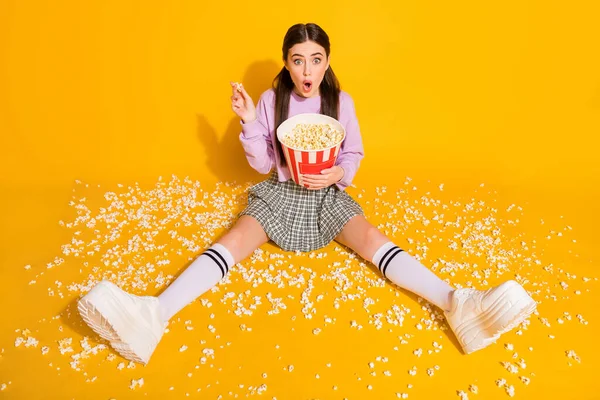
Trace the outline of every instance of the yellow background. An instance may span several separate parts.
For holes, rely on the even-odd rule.
[[[64,398],[153,397],[129,390],[126,383],[105,385],[120,379],[110,374],[125,373],[112,368],[101,373],[97,384],[84,383],[66,373],[59,375],[38,355],[14,346],[15,330],[52,316],[74,297],[49,306],[44,291],[30,289],[24,265],[43,266],[60,254],[60,246],[71,238],[57,222],[68,217],[75,180],[113,190],[116,184],[152,184],[161,176],[188,176],[208,187],[220,181],[250,182],[265,178],[249,168],[237,136],[241,128],[230,107],[230,81],[242,81],[256,101],[281,67],[281,44],[287,28],[296,22],[316,22],[328,32],[332,43],[332,65],[343,87],[355,100],[366,156],[353,183],[361,190],[386,185],[390,191],[404,187],[405,177],[434,188],[443,182],[449,190],[444,196],[469,196],[482,183],[496,191],[481,195],[526,207],[528,214],[573,227],[577,258],[567,245],[548,250],[546,262],[553,262],[580,276],[597,274],[596,231],[598,226],[600,102],[599,7],[594,1],[508,1],[501,4],[472,1],[450,2],[337,1],[315,2],[79,2],[72,1],[40,2],[3,0],[0,4],[0,251],[3,320],[1,332],[0,384],[12,381],[0,398]],[[599,398],[595,359],[600,353],[591,338],[598,333],[597,289],[555,311],[584,314],[589,323],[584,331],[564,329],[563,340],[576,344],[583,363],[567,368],[565,358],[544,365],[542,347],[562,354],[566,349],[546,340],[535,348],[539,363],[534,381],[517,397]],[[442,357],[446,371],[459,367],[432,386],[425,375],[411,398],[440,397],[456,398],[455,391],[473,381],[455,383],[463,376],[474,376],[492,386],[498,372],[479,363],[503,351],[499,346],[487,354],[463,357],[454,349]],[[348,368],[320,381],[346,383],[345,392],[335,394],[327,384],[310,391],[308,380],[272,379],[264,398],[372,398]],[[250,349],[260,337],[245,340],[236,357],[247,360],[245,369],[220,378],[223,398],[248,376],[259,376],[266,367],[255,367]],[[267,342],[292,324],[288,317],[265,321]],[[377,345],[377,331],[357,341],[355,352],[365,351],[364,346]],[[548,230],[537,221],[525,226],[532,237],[544,238]],[[334,336],[315,344],[315,354],[322,354],[340,339]],[[505,393],[492,387],[478,398],[504,398]],[[395,398],[391,382],[380,398]],[[157,365],[150,373],[158,381],[162,371]],[[293,340],[313,340],[310,332]],[[445,336],[444,347],[453,347]],[[171,360],[165,351],[162,363]]]

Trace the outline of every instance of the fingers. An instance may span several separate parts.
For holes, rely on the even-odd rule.
[[[230,80],[231,87],[232,85],[232,89],[235,95],[236,92],[241,92],[242,84],[238,82],[231,82]]]
[[[304,187],[310,190],[318,190],[329,186],[333,183],[330,182],[329,175],[312,175],[306,174],[308,175],[302,175],[302,182],[304,185]]]
[[[232,88],[232,94],[231,99],[232,101],[236,101],[243,98],[239,89],[241,86],[241,84],[236,82],[230,82],[230,84]]]
[[[242,107],[243,103],[243,101],[239,98],[235,98],[235,96],[231,96],[232,105],[231,103],[231,105],[234,110],[234,111]]]
[[[302,175],[302,177],[304,182],[317,184],[327,182],[330,176],[326,175]]]
[[[242,83],[236,82],[230,82],[232,89],[233,95],[237,97],[241,97],[245,99],[249,97],[248,93],[245,90]]]
[[[240,84],[240,91],[244,98],[246,100],[250,98],[249,94],[248,94],[242,84]]]
[[[232,88],[232,96],[230,97],[232,110],[237,113],[241,111],[244,106],[244,100],[239,89],[241,86],[241,84],[236,82],[231,82],[230,80],[230,84]]]
[[[330,185],[317,185],[305,184],[305,186],[304,187],[309,190],[319,190],[329,186]]]

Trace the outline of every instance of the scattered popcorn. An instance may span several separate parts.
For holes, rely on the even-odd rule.
[[[92,208],[99,201],[72,200],[78,216],[60,225],[72,231],[73,239],[62,247],[63,257],[44,261],[46,275],[58,273],[63,262],[82,273],[82,278],[72,283],[49,277],[48,293],[67,296],[87,293],[100,279],[112,279],[125,289],[138,294],[166,287],[174,278],[175,266],[192,259],[214,241],[216,234],[231,225],[233,213],[243,199],[241,186],[220,185],[221,190],[209,191],[200,188],[200,183],[175,178],[170,182],[159,182],[155,188],[146,190],[134,185],[105,193],[106,204]],[[504,206],[475,200],[443,201],[434,198],[434,193],[415,192],[419,187],[411,185],[386,197],[386,188],[377,188],[377,197],[361,196],[365,205],[373,208],[374,223],[390,237],[407,238],[405,243],[420,261],[432,259],[431,268],[457,287],[489,287],[495,279],[513,275],[538,300],[549,299],[558,302],[578,292],[576,286],[594,279],[583,278],[583,282],[556,265],[549,264],[535,255],[543,252],[543,245],[521,232],[514,241],[506,239],[505,227],[519,224],[517,206],[510,205],[511,220],[503,219]],[[232,269],[224,280],[210,290],[210,299],[202,298],[192,307],[211,308],[215,301],[229,307],[226,311],[245,318],[260,310],[271,315],[289,309],[290,303],[300,302],[305,319],[322,318],[322,305],[332,305],[337,309],[346,307],[363,311],[371,327],[391,333],[399,328],[407,328],[419,336],[431,331],[448,329],[442,314],[419,297],[417,305],[371,270],[363,267],[365,260],[334,244],[334,251],[290,252],[259,248]],[[93,355],[91,346],[81,343],[83,350],[78,353],[78,339],[64,338],[57,343],[59,351],[73,367],[84,369],[84,359]],[[502,364],[509,372],[523,374],[526,363],[515,351],[510,362]],[[14,344],[20,351],[27,347],[37,348],[40,344],[28,334],[19,333]],[[249,290],[235,291],[228,285],[233,282],[246,282],[249,289],[267,286],[270,293],[256,296]],[[422,337],[403,333],[398,338],[401,344],[422,345]],[[214,351],[204,351],[199,363],[220,370],[217,362],[213,367]],[[396,291],[394,304],[378,303],[379,294]],[[571,320],[571,314],[565,313],[559,316],[547,315],[559,325]],[[537,326],[534,319],[532,326],[526,320],[515,333],[526,335],[528,327],[545,328]],[[308,260],[327,258],[328,268],[316,268]],[[529,273],[533,266],[551,277],[538,279]],[[430,355],[443,347],[434,341],[432,349],[423,349]],[[360,317],[350,323],[351,328],[362,329]],[[566,356],[580,362],[574,350],[566,350]],[[324,315],[324,327],[337,321]],[[325,290],[317,285],[321,280],[331,285]],[[413,348],[413,354],[420,358],[424,350]],[[431,377],[439,367],[428,368],[424,367]],[[184,330],[192,331],[191,321],[185,321]],[[582,316],[576,314],[580,324],[588,325]],[[512,352],[515,346],[506,342],[505,349]],[[369,363],[372,375],[376,374],[375,363]],[[539,318],[543,325],[550,328],[548,319]],[[391,376],[390,370],[378,371],[380,375]],[[41,346],[42,354],[48,354],[49,346]],[[505,380],[498,380],[506,390],[510,390]],[[251,328],[241,323],[240,329],[250,332]],[[477,393],[471,386],[462,393]],[[530,378],[518,376],[526,386]],[[322,328],[313,328],[313,335],[321,333]],[[416,366],[408,371],[413,377],[417,371]],[[208,330],[216,335],[216,329],[208,324]],[[112,361],[116,356],[110,353],[105,360]],[[126,364],[120,362],[116,369],[123,370]],[[187,346],[182,345],[179,352],[186,351]],[[134,388],[142,385],[133,380]],[[400,303],[411,305],[412,311]],[[387,362],[385,356],[376,361]],[[160,235],[168,236],[166,243]],[[40,275],[31,278],[42,280]],[[258,390],[258,383],[251,390]]]
[[[509,372],[514,374],[518,373],[519,370],[518,369],[516,366],[508,362],[502,362],[502,364]]]
[[[574,350],[567,350],[565,353],[568,358],[572,358],[573,359],[579,363],[581,363],[581,361],[580,357],[576,354]]]
[[[514,397],[515,391],[514,386],[512,385],[506,385],[505,388],[506,393],[511,397]]]
[[[65,338],[58,341],[59,345],[59,350],[61,354],[70,353],[68,352],[73,352],[73,350],[71,346],[72,342],[72,338]]]
[[[136,379],[132,379],[131,381],[131,385],[128,387],[132,390],[133,390],[137,387],[142,387],[144,383],[144,379],[142,378],[141,378],[137,380]]]
[[[257,389],[257,393],[260,395],[266,391],[267,389],[267,385],[265,384],[261,384]]]

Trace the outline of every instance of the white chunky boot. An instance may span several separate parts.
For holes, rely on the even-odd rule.
[[[510,280],[485,291],[468,288],[458,289],[453,292],[451,303],[451,310],[445,313],[446,318],[449,325],[456,336],[466,354],[482,349],[497,341],[500,335],[511,330],[525,320],[536,309],[536,303],[528,294],[522,286],[515,281]]]
[[[86,323],[103,338],[109,341],[112,347],[127,359],[140,363],[147,364],[163,334],[166,325],[161,318],[158,298],[151,296],[137,296],[127,293],[111,282],[104,280],[99,283],[78,302],[78,310]]]

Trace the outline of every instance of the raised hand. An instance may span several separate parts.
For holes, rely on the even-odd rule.
[[[231,98],[232,104],[232,110],[242,119],[244,123],[253,122],[256,118],[256,109],[253,101],[249,95],[246,91],[241,83],[234,82],[230,82],[232,89],[232,94]]]

